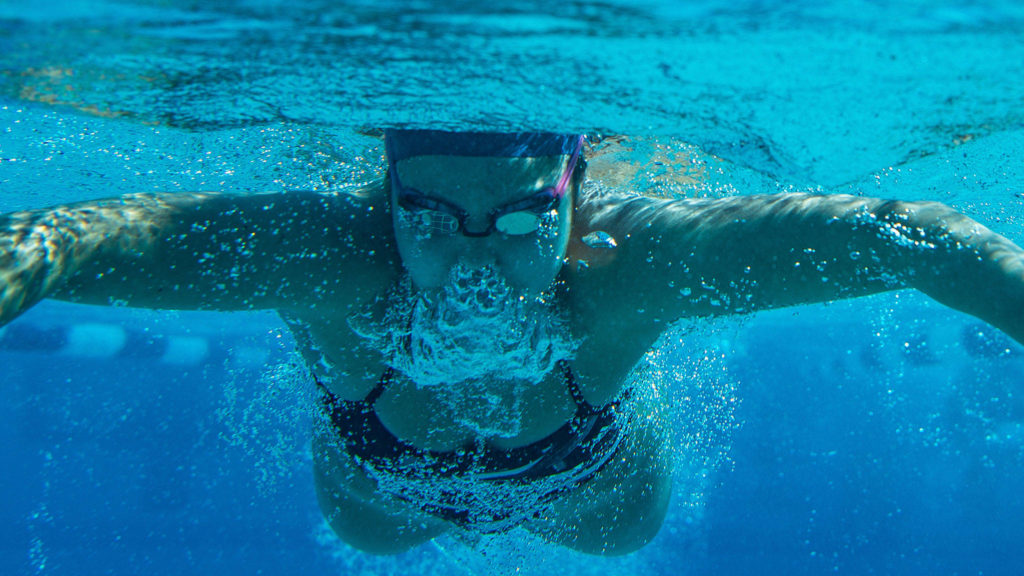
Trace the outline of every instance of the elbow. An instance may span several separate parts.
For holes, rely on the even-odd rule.
[[[885,240],[918,255],[927,252],[947,252],[951,250],[959,251],[970,247],[981,237],[992,233],[987,228],[952,208],[939,202],[929,201],[886,201],[874,211],[879,227],[879,236]]]

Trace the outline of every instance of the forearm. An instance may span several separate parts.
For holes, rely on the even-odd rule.
[[[827,221],[832,241],[823,243],[826,247],[821,258],[814,254],[809,259],[821,273],[821,278],[807,277],[806,284],[823,283],[825,277],[836,280],[835,289],[838,296],[857,295],[858,290],[871,291],[872,287],[895,288],[908,287],[915,288],[946,305],[979,318],[1002,330],[1019,342],[1024,343],[1024,251],[1008,239],[946,205],[935,202],[907,202],[855,197],[825,197],[817,197],[820,204],[807,226],[812,230],[817,227],[816,221]],[[837,243],[850,252],[849,256],[834,248]]]
[[[6,323],[43,298],[53,295],[86,266],[102,267],[102,262],[127,261],[152,253],[158,230],[166,227],[173,211],[170,204],[184,204],[185,198],[171,200],[168,196],[135,195],[117,199],[84,203],[53,208],[0,215],[0,324]],[[192,196],[191,201],[200,201],[199,196]]]
[[[67,264],[67,257],[63,248],[66,242],[59,232],[44,224],[36,222],[25,214],[15,214],[0,218],[0,289],[0,326],[5,324],[50,293],[61,283]]]
[[[377,221],[389,219],[383,210],[367,210],[368,205],[357,199],[312,192],[289,192],[258,194],[173,194],[159,196],[160,205],[131,218],[142,222],[127,226],[133,231],[153,221],[151,230],[142,229],[139,234],[121,232],[118,245],[102,249],[83,263],[61,288],[57,296],[78,301],[97,303],[118,302],[134,306],[183,309],[238,310],[298,307],[312,298],[338,296],[349,273],[366,272],[375,260],[359,253],[355,237],[363,238],[367,230],[389,230]],[[377,245],[378,260],[389,254],[383,245]]]
[[[914,249],[905,265],[907,269],[907,284],[922,291],[943,304],[975,316],[1002,330],[1024,345],[1024,250],[1009,240],[975,221],[941,204],[905,204],[899,212],[905,227],[922,230],[927,243]]]
[[[786,195],[753,199],[751,213],[763,209],[764,217],[752,216],[748,223],[732,226],[734,236],[748,246],[742,259],[749,260],[742,274],[734,272],[733,281],[740,285],[754,308],[766,308],[851,297],[905,287],[916,288],[948,306],[973,315],[1001,329],[1020,342],[1024,342],[1024,251],[1012,242],[943,204],[932,202],[905,202],[846,196],[818,196]]]

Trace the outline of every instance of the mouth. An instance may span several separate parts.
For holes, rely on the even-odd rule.
[[[458,304],[461,310],[489,316],[502,312],[513,297],[512,289],[500,273],[494,267],[472,268],[461,265],[455,265],[449,273],[449,281],[443,289],[443,297],[449,301]]]

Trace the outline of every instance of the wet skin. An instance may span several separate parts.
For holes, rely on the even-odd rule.
[[[421,237],[395,221],[396,206],[385,182],[346,197],[312,193],[234,195],[206,194],[144,194],[0,216],[0,323],[8,322],[43,297],[160,308],[277,309],[297,331],[304,356],[333,370],[328,386],[342,399],[362,399],[383,372],[383,358],[351,331],[352,314],[381,314],[381,297],[408,270],[417,289],[434,290],[454,263],[494,266],[526,295],[547,290],[568,317],[572,334],[581,341],[572,367],[589,402],[600,406],[617,397],[628,373],[670,323],[681,318],[741,313],[912,287],[998,327],[1024,343],[1024,252],[1011,242],[941,204],[892,202],[849,196],[781,195],[688,200],[661,200],[631,196],[583,194],[561,202],[555,229],[532,237]],[[549,515],[526,526],[552,540],[592,553],[625,553],[644,545],[659,528],[669,499],[667,449],[655,419],[631,432],[623,454],[580,490],[559,500]],[[326,518],[344,540],[371,553],[399,552],[445,531],[449,525],[382,494],[333,441],[318,435],[314,441],[317,494]],[[397,166],[403,183],[460,206],[468,212],[467,229],[486,229],[488,212],[556,181],[566,158],[526,159],[432,157],[408,159]],[[422,389],[398,379],[376,405],[381,420],[399,437],[422,448],[453,449],[474,434],[456,423],[439,389]],[[520,435],[494,441],[509,447],[525,445],[556,430],[575,410],[561,377],[550,376],[522,398],[526,416]],[[615,249],[591,248],[580,240],[591,231],[603,231],[617,239]],[[642,404],[644,412],[658,413],[662,406]]]

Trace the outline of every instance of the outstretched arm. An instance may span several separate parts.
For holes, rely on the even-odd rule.
[[[347,282],[356,274],[365,277],[367,287],[390,266],[390,238],[375,231],[390,229],[384,210],[373,211],[373,201],[313,193],[287,193],[235,195],[208,193],[139,194],[0,216],[0,326],[45,297],[55,297],[91,303],[121,303],[134,306],[226,310],[304,306],[320,298],[344,297],[359,283]]]
[[[661,323],[685,316],[737,313],[858,296],[913,286],[946,305],[981,318],[1024,344],[1024,249],[943,204],[890,201],[841,195],[781,194],[713,199],[666,200],[597,198],[580,206],[581,235],[600,229],[614,236],[617,248],[596,249],[576,244],[577,258],[590,261],[590,268],[577,272],[605,302],[615,302],[620,314],[629,312],[623,306],[644,311],[633,318],[650,317]]]

